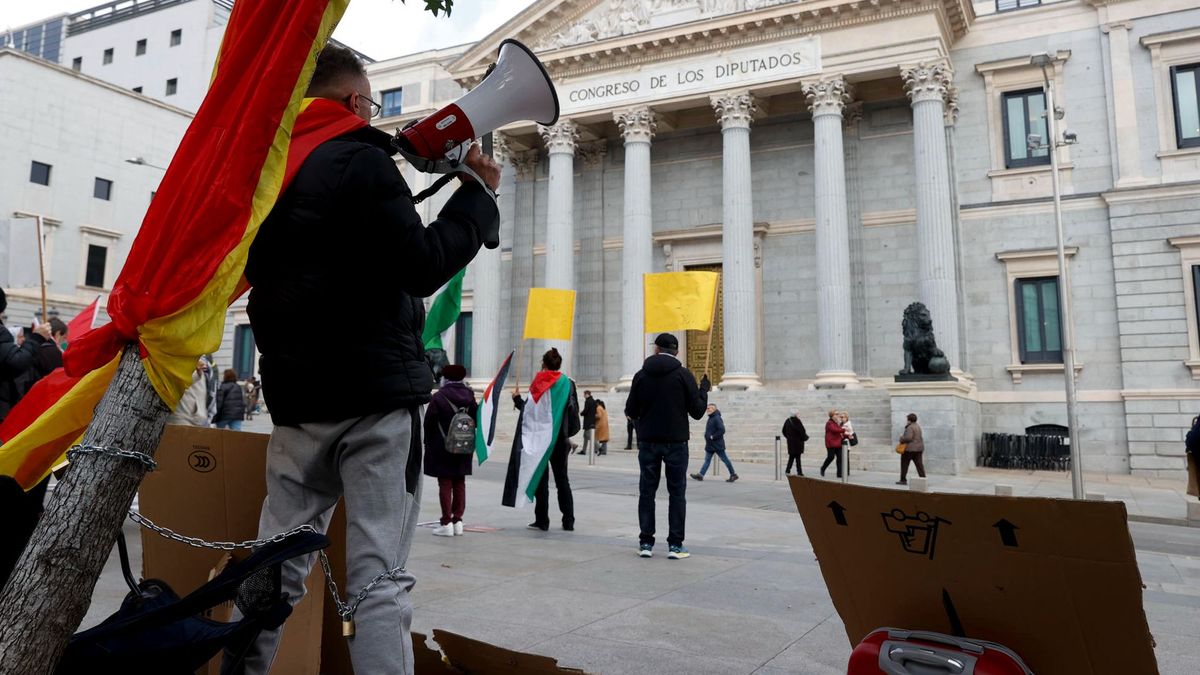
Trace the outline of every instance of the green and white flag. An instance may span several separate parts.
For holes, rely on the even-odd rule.
[[[443,349],[442,336],[447,330],[455,324],[461,314],[462,298],[462,286],[466,271],[465,267],[450,280],[436,297],[433,302],[428,313],[422,336],[422,340],[425,350],[436,349]]]
[[[510,459],[502,499],[502,505],[512,507],[522,507],[533,503],[537,487],[545,472],[551,453],[558,438],[571,392],[571,380],[560,372],[543,370],[538,372],[529,388],[528,394],[523,403],[520,424]]]

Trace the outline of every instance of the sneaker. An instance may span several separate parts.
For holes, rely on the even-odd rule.
[[[641,543],[639,547],[638,556],[644,558],[648,558],[652,557],[653,544]]]
[[[453,523],[454,535],[459,536],[463,535],[464,527],[462,521],[457,522]]]
[[[732,474],[726,481],[726,482],[730,483],[734,482],[739,479],[737,474]]]
[[[686,558],[690,556],[690,554],[686,548],[682,546],[670,546],[669,548],[668,559],[677,560]]]
[[[690,474],[690,477],[695,480],[699,481],[703,481],[704,479],[703,475],[697,473],[695,474]]]
[[[446,525],[441,525],[433,529],[432,533],[436,536],[450,537],[454,536],[454,529],[453,525],[448,524]]]
[[[549,530],[549,526],[544,526],[540,525],[536,523],[531,523],[527,525],[527,529],[542,531],[544,532]]]
[[[901,485],[907,485],[907,481],[905,480],[899,480],[894,484]]]

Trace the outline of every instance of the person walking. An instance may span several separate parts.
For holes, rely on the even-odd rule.
[[[809,438],[800,417],[800,411],[796,411],[793,415],[788,417],[782,428],[782,434],[787,442],[788,462],[784,474],[790,472],[794,463],[797,475],[802,476],[801,457],[804,451],[804,444]]]
[[[824,478],[828,466],[836,460],[837,477],[841,478],[843,474],[842,444],[845,439],[845,432],[840,422],[839,411],[830,409],[825,427],[825,445],[827,456],[820,469],[820,475]]]
[[[843,410],[839,412],[839,422],[843,428],[842,456],[845,467],[846,476],[850,475],[850,465],[849,460],[850,448],[858,444],[858,439],[851,423],[848,411]]]
[[[679,345],[676,336],[663,332],[655,338],[653,355],[645,360],[643,366],[634,376],[625,407],[625,416],[634,420],[637,430],[640,473],[638,510],[640,530],[638,555],[647,559],[652,556],[655,539],[655,498],[665,464],[669,497],[668,559],[686,559],[690,554],[684,546],[689,428],[688,417],[697,420],[702,418],[707,407],[707,396],[711,386],[706,375],[698,387],[691,372],[677,359]]]
[[[217,429],[228,429],[236,431],[241,431],[246,409],[243,388],[237,383],[237,372],[232,369],[225,369],[223,376],[223,380],[216,393],[216,412],[213,421]]]
[[[907,417],[907,424],[899,440],[900,443],[905,444],[904,450],[901,454],[901,468],[900,479],[896,484],[907,485],[907,474],[910,462],[916,466],[919,477],[923,478],[926,476],[923,464],[923,456],[924,446],[922,429],[917,422],[918,418],[916,414],[909,413]]]
[[[580,408],[575,384],[572,380],[559,429],[549,459],[549,471],[544,471],[535,490],[535,520],[526,527],[530,529],[545,531],[549,530],[549,474],[553,473],[563,531],[573,531],[575,522],[573,496],[567,472],[567,462],[572,448],[570,438],[580,431]],[[530,396],[539,389],[545,391],[556,381],[562,365],[562,356],[555,347],[543,354],[541,370],[530,384]],[[527,421],[525,413],[530,404],[520,394],[513,393],[513,404],[520,412],[514,444],[513,453],[519,452],[524,442]],[[510,461],[504,489],[505,499],[516,492],[519,476],[514,472],[518,467],[517,463]],[[530,419],[529,424],[536,424],[540,420]],[[513,503],[503,502],[511,507]]]
[[[597,400],[596,423],[596,432],[597,454],[602,456],[607,454],[607,445],[610,439],[609,417],[603,400]]]
[[[590,391],[585,390],[583,407],[581,412],[583,433],[583,443],[577,454],[587,454],[589,447],[594,453],[596,450],[595,443],[596,445],[597,400],[593,398]]]
[[[445,383],[433,396],[425,412],[423,428],[424,454],[424,475],[437,479],[441,512],[440,523],[433,531],[434,536],[460,536],[464,533],[462,519],[465,509],[465,478],[472,474],[473,453],[451,453],[448,446],[462,430],[452,430],[452,423],[457,415],[465,414],[475,421],[478,406],[471,389],[462,383],[467,371],[462,365],[453,364],[443,367],[442,373]]]
[[[725,426],[720,412],[715,404],[708,404],[707,409],[708,417],[705,433],[705,459],[698,473],[691,474],[691,478],[698,481],[703,481],[707,470],[715,454],[724,463],[730,474],[726,481],[731,483],[737,480],[738,476],[726,453],[726,447],[724,439],[725,433]]]

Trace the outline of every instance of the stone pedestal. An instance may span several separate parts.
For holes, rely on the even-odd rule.
[[[885,385],[891,395],[892,425],[892,443],[897,442],[907,422],[908,413],[915,413],[922,429],[925,446],[924,463],[927,474],[962,475],[975,466],[981,426],[980,417],[980,406],[975,388],[969,382],[955,381],[943,382],[893,382]]]

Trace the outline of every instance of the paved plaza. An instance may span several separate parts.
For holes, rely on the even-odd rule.
[[[632,454],[614,453],[587,467],[585,457],[572,456],[571,473],[577,516],[576,532],[564,532],[555,524],[547,534],[526,529],[533,512],[499,506],[505,468],[502,457],[483,466],[468,482],[467,535],[453,538],[432,537],[430,527],[419,528],[409,566],[416,574],[414,630],[441,628],[506,647],[553,656],[563,664],[595,673],[844,673],[850,648],[785,482],[773,480],[773,467],[749,464],[738,467],[741,480],[729,485],[723,476],[688,484],[687,544],[693,557],[682,561],[667,560],[663,544],[650,561],[636,557],[637,464]],[[1182,675],[1200,672],[1200,529],[1135,521],[1130,525],[1145,586],[1145,605],[1162,674]],[[1011,484],[1017,495],[1066,496],[1071,489],[1065,475],[1023,475],[1018,472],[988,472],[963,478],[931,478],[931,490],[991,492],[996,481]],[[1177,492],[1142,481],[1090,476],[1088,488],[1126,501],[1140,516],[1168,518],[1183,501]],[[86,627],[114,610],[125,591],[114,553],[96,591]],[[888,473],[853,474],[852,482],[894,486]],[[436,493],[426,484],[422,509],[431,522],[437,515]],[[666,485],[660,488],[659,524],[666,533]],[[126,533],[136,543],[136,528],[127,524]]]

